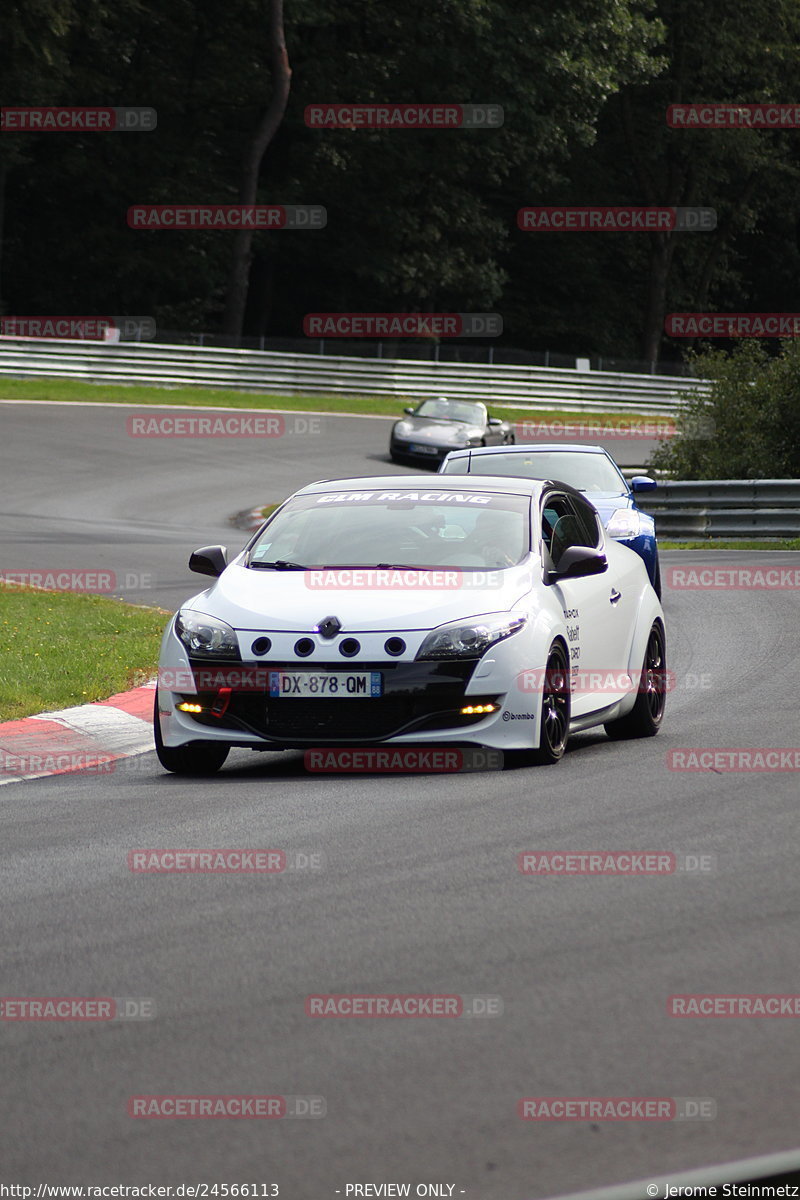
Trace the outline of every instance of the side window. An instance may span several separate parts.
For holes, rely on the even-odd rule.
[[[549,493],[544,499],[542,510],[542,540],[555,563],[568,545],[576,544],[576,536],[580,536],[577,518],[567,496],[557,493]]]
[[[593,506],[582,497],[572,496],[571,500],[579,523],[580,535],[575,544],[598,548],[602,542],[602,530],[597,513]]]
[[[470,458],[467,456],[450,460],[445,463],[443,474],[452,475],[465,475],[469,473]]]

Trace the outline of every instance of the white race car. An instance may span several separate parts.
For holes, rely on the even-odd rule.
[[[220,768],[232,746],[264,750],[342,746],[409,745],[476,746],[523,752],[534,761],[553,764],[563,756],[569,733],[603,724],[611,738],[651,736],[658,731],[664,711],[666,670],[664,615],[640,556],[606,537],[596,511],[582,494],[562,483],[471,475],[456,479],[395,476],[321,481],[302,488],[280,506],[229,565],[221,545],[192,553],[189,567],[216,580],[208,589],[191,598],[169,622],[162,643],[154,721],[157,753],[165,769],[182,774],[208,774]]]

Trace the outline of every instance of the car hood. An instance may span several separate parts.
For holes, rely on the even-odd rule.
[[[399,629],[431,629],[444,622],[486,613],[507,611],[528,593],[537,574],[538,558],[530,557],[517,566],[503,570],[470,570],[462,575],[451,568],[440,568],[441,574],[449,570],[448,586],[432,586],[406,587],[373,586],[313,587],[311,573],[302,571],[257,570],[231,564],[209,590],[189,599],[183,607],[224,620],[236,629],[309,633],[326,616],[337,616],[345,633],[368,632]],[[361,574],[360,584],[376,579],[376,569],[354,568],[351,574]],[[344,577],[345,567],[329,570]]]
[[[597,510],[604,525],[605,526],[616,510],[634,508],[634,503],[630,495],[626,493],[603,493],[581,492]]]
[[[463,443],[473,437],[482,437],[482,430],[478,426],[467,423],[447,420],[441,422],[431,418],[417,418],[409,417],[397,422],[394,427],[395,436],[408,437],[421,442],[430,441],[438,443],[447,442]]]

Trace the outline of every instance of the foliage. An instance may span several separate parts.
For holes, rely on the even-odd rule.
[[[500,311],[508,344],[530,349],[631,358],[657,355],[665,311],[793,311],[800,257],[796,197],[800,172],[796,131],[680,131],[666,127],[665,108],[672,101],[791,101],[800,53],[800,7],[792,0],[758,0],[739,10],[720,0],[567,0],[559,6],[510,0],[389,0],[286,0],[286,36],[293,75],[287,115],[261,166],[260,201],[325,204],[329,217],[325,231],[257,233],[244,333],[299,337],[308,311]],[[131,203],[235,202],[244,152],[271,90],[264,0],[167,0],[155,7],[140,0],[30,0],[6,6],[0,56],[5,104],[141,104],[158,109],[158,129],[144,134],[6,134],[0,137],[0,211],[3,215],[0,312],[148,315],[163,329],[220,330],[234,234],[130,230],[125,217]],[[515,211],[526,204],[699,204],[718,210],[714,234],[525,234],[516,229]],[[315,130],[305,126],[304,109],[312,103],[379,100],[488,102],[502,105],[506,120],[498,130],[409,131]],[[676,339],[663,349],[677,359],[687,346]]]
[[[782,343],[778,356],[770,356],[758,341],[742,340],[730,354],[717,349],[705,349],[693,357],[698,376],[710,382],[710,396],[697,392],[677,421],[677,435],[661,444],[651,459],[652,466],[666,470],[676,479],[800,478],[800,408],[796,399],[800,393],[800,345],[794,340]]]

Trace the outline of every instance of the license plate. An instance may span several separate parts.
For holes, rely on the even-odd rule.
[[[429,445],[417,444],[410,444],[410,451],[414,453],[432,455],[437,455],[439,450],[435,447]]]
[[[299,672],[280,672],[270,671],[269,676],[269,698],[323,698],[327,699],[342,698],[375,698],[383,696],[382,674],[378,672],[348,673],[341,672],[321,673]]]

